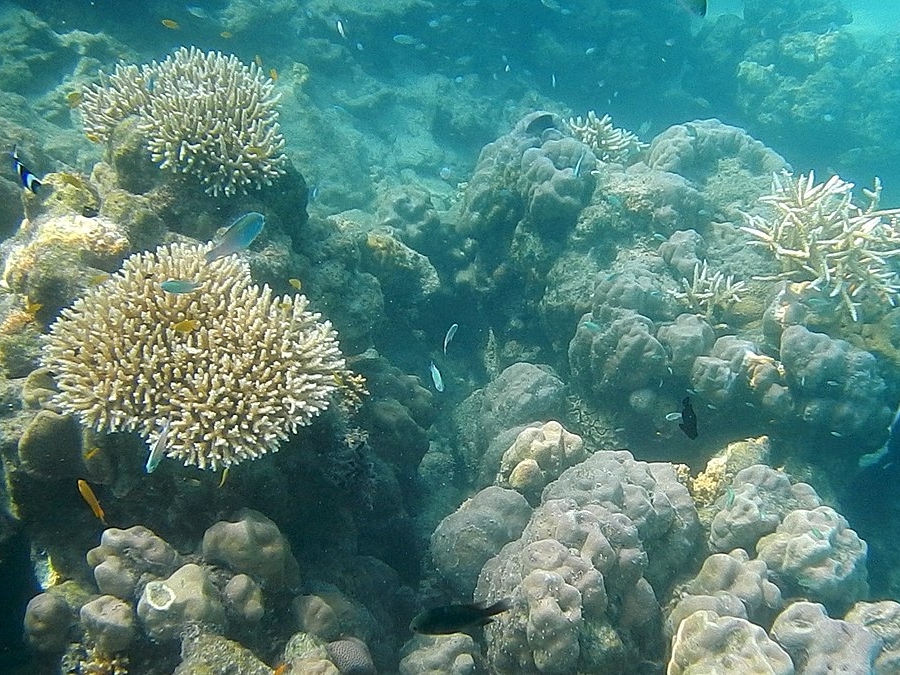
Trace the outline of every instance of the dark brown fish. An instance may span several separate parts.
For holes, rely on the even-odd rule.
[[[423,611],[414,618],[410,625],[410,629],[415,632],[424,634],[439,635],[463,632],[472,627],[484,625],[491,622],[493,616],[511,608],[512,604],[507,598],[486,607],[481,603],[440,606]]]
[[[693,408],[689,397],[685,397],[682,401],[682,408],[681,415],[682,421],[679,426],[685,434],[692,440],[698,438],[697,418]]]

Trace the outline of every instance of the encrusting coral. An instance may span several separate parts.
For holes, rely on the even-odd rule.
[[[76,415],[84,425],[103,431],[136,431],[145,438],[156,440],[167,423],[169,427],[166,455],[191,465],[214,470],[273,452],[298,426],[305,425],[327,408],[342,383],[352,382],[331,324],[307,309],[308,301],[303,295],[273,297],[271,289],[252,284],[248,266],[235,255],[206,264],[204,254],[211,246],[176,244],[128,257],[121,270],[63,311],[47,337],[42,360],[54,372],[60,391],[55,400],[64,411]],[[175,294],[164,292],[159,283],[173,279],[190,280],[199,286],[194,292]]]
[[[262,75],[256,64],[244,65],[235,56],[183,47],[163,61],[142,66],[118,65],[113,75],[101,75],[101,82],[85,88],[81,107],[86,134],[93,140],[106,141],[117,123],[131,115],[137,115],[151,156],[164,169],[197,175],[208,194],[229,196],[247,193],[248,189],[258,189],[284,173],[284,140],[279,131],[277,104],[280,97],[274,93],[274,81]]]
[[[880,302],[894,305],[900,293],[900,277],[889,261],[900,254],[899,209],[878,209],[881,187],[877,178],[873,190],[863,191],[870,202],[865,208],[853,203],[852,184],[834,175],[826,183],[815,184],[814,173],[796,179],[788,174],[774,175],[771,194],[760,198],[760,202],[773,207],[774,215],[770,218],[746,214],[747,225],[741,228],[771,250],[782,266],[782,272],[774,278],[809,282],[809,286],[839,299],[854,321],[858,320],[858,305],[867,296],[873,296]]]

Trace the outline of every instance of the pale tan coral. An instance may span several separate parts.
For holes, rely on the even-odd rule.
[[[599,119],[593,110],[587,113],[586,119],[579,116],[570,119],[566,122],[573,136],[592,149],[599,160],[606,162],[625,162],[633,156],[645,149],[648,145],[640,141],[636,135],[624,129],[617,128],[613,126],[611,117],[607,114]]]
[[[559,422],[550,421],[539,427],[530,427],[523,430],[503,456],[496,482],[501,486],[510,487],[522,492],[533,493],[539,491],[549,482],[557,478],[565,469],[578,463],[586,458],[587,454],[581,437],[566,430]]]
[[[782,272],[772,277],[756,277],[762,280],[782,279],[809,282],[809,287],[838,298],[853,320],[858,321],[858,306],[867,295],[893,306],[900,297],[900,275],[895,270],[893,260],[900,256],[900,209],[878,209],[882,186],[876,177],[873,190],[863,190],[869,204],[864,207],[853,203],[853,184],[833,175],[826,183],[816,184],[814,173],[796,178],[788,174],[774,176],[771,194],[760,198],[760,202],[771,207],[773,214],[768,217],[745,214],[747,225],[741,228],[770,250],[782,265]]]
[[[159,167],[198,176],[209,194],[230,196],[268,185],[284,172],[284,140],[279,131],[277,104],[279,96],[274,93],[274,82],[262,75],[256,65],[245,66],[233,55],[225,56],[218,52],[204,53],[193,47],[181,49],[158,65],[154,62],[154,88],[140,125],[148,137],[148,147],[154,160],[161,163]]]
[[[84,88],[79,108],[82,116],[82,123],[88,138],[97,142],[106,142],[115,126],[128,116],[141,114],[148,102],[151,73],[146,67],[142,68],[135,65],[117,64],[113,74],[100,73],[100,81]]]
[[[21,281],[34,266],[38,258],[48,254],[48,250],[62,248],[77,254],[81,258],[99,259],[108,264],[120,260],[128,250],[130,245],[121,226],[105,217],[86,218],[78,213],[62,216],[44,216],[32,221],[25,218],[16,236],[17,243],[10,247],[5,260],[1,285],[6,289],[20,290]]]
[[[725,491],[725,487],[730,477],[727,472],[727,459],[722,456],[715,456],[708,461],[706,468],[691,481],[690,491],[695,503],[699,506],[706,506],[711,504]]]
[[[101,75],[101,82],[85,89],[82,113],[85,130],[92,139],[105,141],[117,123],[129,115],[137,116],[153,160],[160,163],[160,167],[197,176],[208,194],[232,196],[268,185],[285,171],[284,140],[279,130],[277,105],[279,97],[274,91],[274,81],[262,74],[256,64],[244,65],[235,56],[183,47],[162,61],[139,67],[118,65],[113,75]]]
[[[204,254],[211,246],[176,244],[129,257],[120,271],[65,310],[51,328],[44,349],[44,363],[55,373],[60,391],[55,400],[64,411],[77,415],[86,426],[105,431],[134,431],[154,441],[167,419],[170,424],[166,454],[187,464],[215,470],[277,450],[281,441],[328,407],[341,379],[349,377],[331,324],[308,310],[304,295],[273,297],[271,289],[252,284],[247,265],[235,255],[206,264]],[[192,280],[201,286],[191,294],[164,293],[159,283],[171,279]],[[194,328],[184,326],[185,319],[197,322]]]

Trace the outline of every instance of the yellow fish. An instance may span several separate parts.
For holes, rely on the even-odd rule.
[[[300,291],[302,287],[302,284],[300,280],[296,278],[292,278],[288,280],[288,282],[295,290]]]
[[[105,513],[100,505],[94,492],[88,483],[82,479],[77,480],[78,489],[83,499],[89,506],[94,514],[101,522],[105,527],[107,524],[105,518]]]
[[[269,72],[269,76],[273,81],[277,81],[278,77],[278,74],[276,69],[275,68],[271,68]]]
[[[93,458],[99,453],[101,449],[97,445],[89,450],[83,455],[83,459],[87,461]]]
[[[227,30],[222,30],[224,31],[220,32],[220,37],[227,39],[229,39],[233,37],[233,33],[232,32]]]
[[[69,107],[73,109],[77,107],[82,101],[82,96],[81,92],[77,91],[72,91],[66,95],[66,97]]]
[[[43,306],[41,303],[32,302],[30,299],[26,299],[25,308],[25,312],[32,315],[36,314]]]
[[[280,303],[280,308],[285,311],[287,311],[293,308],[293,302],[286,300]]]
[[[161,24],[165,27],[169,29],[175,30],[179,29],[179,25],[176,21],[169,19],[161,19]]]
[[[88,279],[88,284],[93,286],[94,285],[98,285],[106,281],[111,278],[111,274],[104,272],[90,276]]]
[[[182,333],[187,333],[197,329],[201,325],[199,320],[193,319],[185,319],[173,325],[172,328],[176,331]]]
[[[222,488],[226,481],[228,477],[229,473],[229,467],[226,467],[223,471],[221,479],[218,485],[218,488]]]
[[[93,133],[86,133],[86,137],[90,142],[94,143],[98,143],[98,144],[102,142],[100,137],[97,135]]]

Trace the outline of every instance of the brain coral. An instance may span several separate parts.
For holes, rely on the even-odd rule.
[[[207,264],[203,257],[209,246],[175,244],[129,257],[119,272],[64,310],[49,331],[43,353],[44,363],[54,372],[60,391],[55,399],[64,411],[77,415],[86,426],[108,431],[137,431],[141,436],[156,438],[167,419],[170,424],[166,454],[187,464],[214,470],[276,450],[283,439],[327,408],[346,370],[332,324],[307,310],[308,301],[303,295],[273,297],[271,289],[252,284],[248,266],[234,255]],[[160,289],[160,283],[172,279],[191,280],[200,285],[193,293],[171,294]]]
[[[262,75],[256,65],[245,66],[235,56],[183,47],[162,62],[141,66],[118,66],[114,74],[101,77],[101,82],[85,89],[82,111],[86,133],[100,140],[106,140],[117,123],[130,115],[137,115],[153,160],[172,171],[197,175],[208,194],[231,196],[269,184],[282,173],[284,140],[279,131],[277,104],[279,96],[273,93],[274,82]]]

